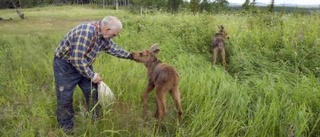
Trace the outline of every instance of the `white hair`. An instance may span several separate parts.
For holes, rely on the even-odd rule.
[[[117,29],[118,28],[122,29],[122,25],[121,21],[117,18],[113,16],[106,16],[101,22],[102,25],[113,30]]]

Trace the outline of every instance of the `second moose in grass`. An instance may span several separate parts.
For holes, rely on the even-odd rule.
[[[215,33],[212,44],[213,48],[213,64],[215,65],[217,62],[218,53],[220,52],[222,61],[222,66],[223,64],[224,69],[226,69],[226,59],[225,44],[226,46],[225,41],[226,39],[230,39],[229,38],[228,34],[223,25],[219,25],[221,26],[218,26],[219,30],[217,33]]]

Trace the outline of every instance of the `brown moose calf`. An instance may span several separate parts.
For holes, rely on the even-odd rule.
[[[213,64],[215,65],[217,62],[217,58],[219,51],[220,51],[222,62],[222,64],[225,70],[226,68],[225,45],[225,39],[229,39],[229,37],[226,30],[225,29],[221,24],[221,26],[217,26],[219,27],[219,31],[217,33],[216,32],[214,37],[213,40],[212,44],[213,46]]]
[[[157,59],[156,55],[158,54],[160,50],[156,44],[155,44],[150,47],[150,49],[144,50],[137,52],[133,52],[132,54],[133,60],[137,62],[142,63],[147,67],[147,71],[148,85],[145,91],[142,96],[143,106],[143,113],[145,117],[147,113],[147,101],[148,95],[155,87],[156,89],[156,97],[157,109],[155,113],[155,117],[158,118],[158,125],[159,125],[164,116],[167,114],[166,103],[166,95],[168,91],[171,93],[172,97],[173,98],[176,105],[176,108],[178,112],[178,117],[179,123],[180,123],[182,119],[182,115],[183,111],[181,107],[179,88],[179,77],[177,72],[175,68],[166,64],[162,63],[161,61]]]

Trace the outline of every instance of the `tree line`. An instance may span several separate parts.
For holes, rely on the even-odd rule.
[[[219,10],[226,9],[228,2],[227,0],[192,0],[188,1],[184,0],[22,0],[1,0],[0,4],[0,8],[13,8],[13,7],[12,3],[16,3],[15,4],[25,8],[37,6],[41,6],[45,5],[56,4],[60,5],[61,4],[99,4],[103,6],[140,6],[146,8],[166,9],[170,11],[178,11],[180,7],[181,8],[183,7],[188,8],[192,11],[204,11]],[[250,0],[245,0],[248,1]]]
[[[104,8],[112,8],[117,9],[122,7],[140,11],[141,12],[144,10],[160,10],[174,13],[183,10],[194,12],[218,12],[228,10],[230,9],[228,0],[0,0],[0,9],[11,8],[17,8],[15,7],[24,8],[28,8],[37,6],[56,5],[63,5],[68,4],[72,5],[85,4],[94,4],[100,6]],[[236,9],[241,9],[245,11],[255,11],[259,8],[256,5],[256,0],[243,0],[243,3],[241,7],[237,7]],[[268,7],[266,7],[266,11],[273,12],[275,8],[274,4],[274,0],[270,0],[270,3]]]

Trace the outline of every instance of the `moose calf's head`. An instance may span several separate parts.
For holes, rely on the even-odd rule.
[[[218,26],[219,30],[216,34],[215,32],[215,36],[219,36],[224,38],[225,39],[229,39],[230,38],[226,30],[223,25],[219,25],[221,26]]]
[[[152,62],[156,60],[157,60],[156,56],[160,51],[160,49],[159,49],[157,44],[153,44],[149,49],[136,52],[132,52],[132,54],[131,52],[133,60],[137,62],[147,64],[148,62]]]

